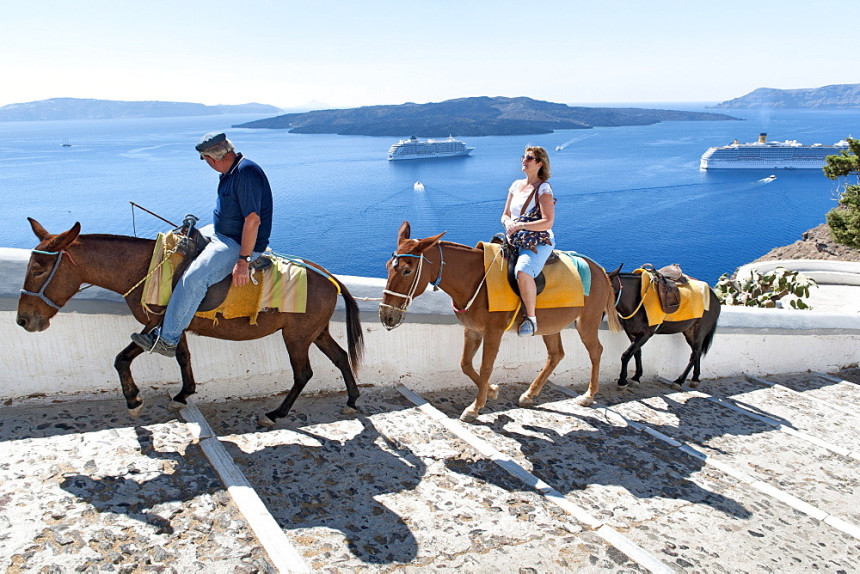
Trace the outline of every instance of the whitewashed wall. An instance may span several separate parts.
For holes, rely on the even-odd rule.
[[[47,400],[96,395],[122,397],[113,363],[116,354],[130,342],[129,335],[139,327],[117,295],[93,288],[78,294],[52,321],[48,331],[31,334],[15,324],[17,299],[29,255],[27,250],[0,248],[0,401]],[[860,362],[860,316],[804,311],[724,308],[711,352],[702,360],[703,377],[710,378],[748,373],[754,375],[807,370],[832,371]],[[458,369],[463,335],[451,309],[450,300],[443,292],[428,292],[415,300],[404,324],[390,333],[379,324],[376,301],[360,301],[366,348],[365,361],[359,376],[359,384],[378,386],[405,383],[419,391],[473,385]],[[285,392],[292,382],[291,368],[279,333],[261,340],[237,343],[190,336],[191,348],[200,401],[275,395]],[[544,364],[545,353],[541,338],[522,340],[512,333],[505,336],[494,375],[494,382],[530,381]],[[676,378],[689,359],[689,350],[681,335],[657,336],[644,347],[645,377]],[[144,355],[133,363],[133,374],[144,395],[179,391],[179,369],[174,361],[157,355]],[[589,376],[589,360],[574,328],[563,332],[566,356],[551,379],[556,383],[584,390]],[[604,347],[600,384],[614,384],[620,370],[620,355],[628,343],[625,335],[608,332],[605,328],[599,334]],[[313,349],[311,357],[314,375],[305,392],[338,391],[344,388],[338,372],[322,354]],[[340,276],[356,298],[380,298],[384,280]],[[342,311],[333,325],[332,333],[343,347],[347,346]]]

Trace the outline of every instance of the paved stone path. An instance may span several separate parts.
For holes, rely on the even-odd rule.
[[[516,399],[526,386],[507,385],[474,424],[464,425],[455,419],[475,395],[472,387],[422,396],[430,405],[420,408],[394,387],[363,389],[359,416],[342,416],[345,395],[300,397],[292,414],[271,430],[258,429],[255,416],[278,405],[280,398],[197,405],[309,570],[325,572],[645,572],[860,572],[860,376],[856,370],[840,374],[842,382],[810,373],[705,381],[698,389],[675,392],[656,380],[622,393],[604,387],[595,408],[581,408],[562,388],[547,386],[533,409],[517,408]],[[183,422],[166,409],[166,400],[149,397],[143,418],[129,420],[120,399],[0,408],[0,566],[10,572],[264,572],[276,569]],[[525,483],[502,466],[515,465],[555,490]],[[641,550],[652,562],[631,558],[630,548]],[[567,511],[572,507],[586,517],[585,523]]]

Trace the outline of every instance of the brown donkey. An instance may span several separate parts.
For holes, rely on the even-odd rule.
[[[156,241],[117,235],[80,235],[80,224],[76,223],[70,230],[56,235],[49,234],[35,219],[27,218],[40,242],[32,252],[18,304],[17,324],[30,332],[40,332],[48,328],[52,317],[85,283],[95,285],[122,294],[133,315],[147,330],[159,323],[160,315],[147,314],[141,305],[142,279],[147,273]],[[203,336],[236,341],[258,339],[280,330],[289,354],[294,378],[293,386],[280,406],[259,418],[260,425],[272,426],[277,418],[286,416],[313,373],[309,360],[309,346],[314,343],[342,373],[348,394],[346,412],[354,412],[359,394],[354,376],[360,363],[363,351],[363,339],[357,303],[342,283],[313,263],[305,262],[309,267],[315,267],[325,273],[308,272],[306,313],[287,313],[274,310],[259,313],[256,326],[246,318],[221,319],[216,323],[207,319],[195,318],[188,329]],[[116,356],[115,364],[129,411],[132,416],[139,414],[143,401],[132,378],[130,365],[143,351],[137,344],[131,343]],[[195,391],[189,348],[184,332],[178,344],[176,358],[182,375],[182,389],[173,399],[180,409]],[[346,303],[348,354],[338,345],[329,332],[329,323],[335,309],[338,292]]]
[[[451,297],[458,319],[464,327],[464,346],[461,361],[461,369],[478,387],[477,398],[463,412],[460,419],[467,422],[474,421],[488,398],[496,398],[499,386],[489,383],[503,334],[514,318],[515,311],[488,312],[488,294],[484,283],[483,250],[440,240],[444,233],[423,239],[410,239],[410,224],[404,221],[399,230],[396,251],[387,263],[388,279],[379,312],[383,325],[390,330],[401,324],[411,300],[423,293],[431,281]],[[598,337],[598,330],[605,313],[613,333],[621,331],[614,305],[613,290],[604,268],[589,260],[592,277],[591,290],[582,307],[538,309],[538,335],[542,336],[547,349],[547,362],[529,388],[519,398],[520,406],[530,406],[564,355],[560,331],[575,321],[581,339],[588,352],[591,363],[589,389],[576,400],[580,405],[587,406],[592,404],[599,387],[599,366],[603,348]],[[483,349],[480,373],[473,368],[473,358],[483,342]]]

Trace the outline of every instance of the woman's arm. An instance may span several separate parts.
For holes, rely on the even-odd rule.
[[[517,223],[518,229],[526,229],[532,231],[545,231],[552,228],[554,221],[554,198],[552,192],[549,192],[539,195],[538,199],[541,210],[542,219],[531,222],[521,222]]]

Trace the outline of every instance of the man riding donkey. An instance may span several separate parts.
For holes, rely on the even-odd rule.
[[[273,202],[271,188],[267,178],[261,167],[237,152],[225,133],[210,132],[204,135],[195,148],[211,168],[220,173],[212,225],[199,229],[210,241],[189,266],[173,289],[161,326],[146,332],[132,334],[131,339],[144,350],[170,357],[175,356],[177,345],[183,332],[190,324],[209,287],[217,283],[232,273],[232,286],[241,286],[250,282],[250,265],[267,248],[272,226]]]

